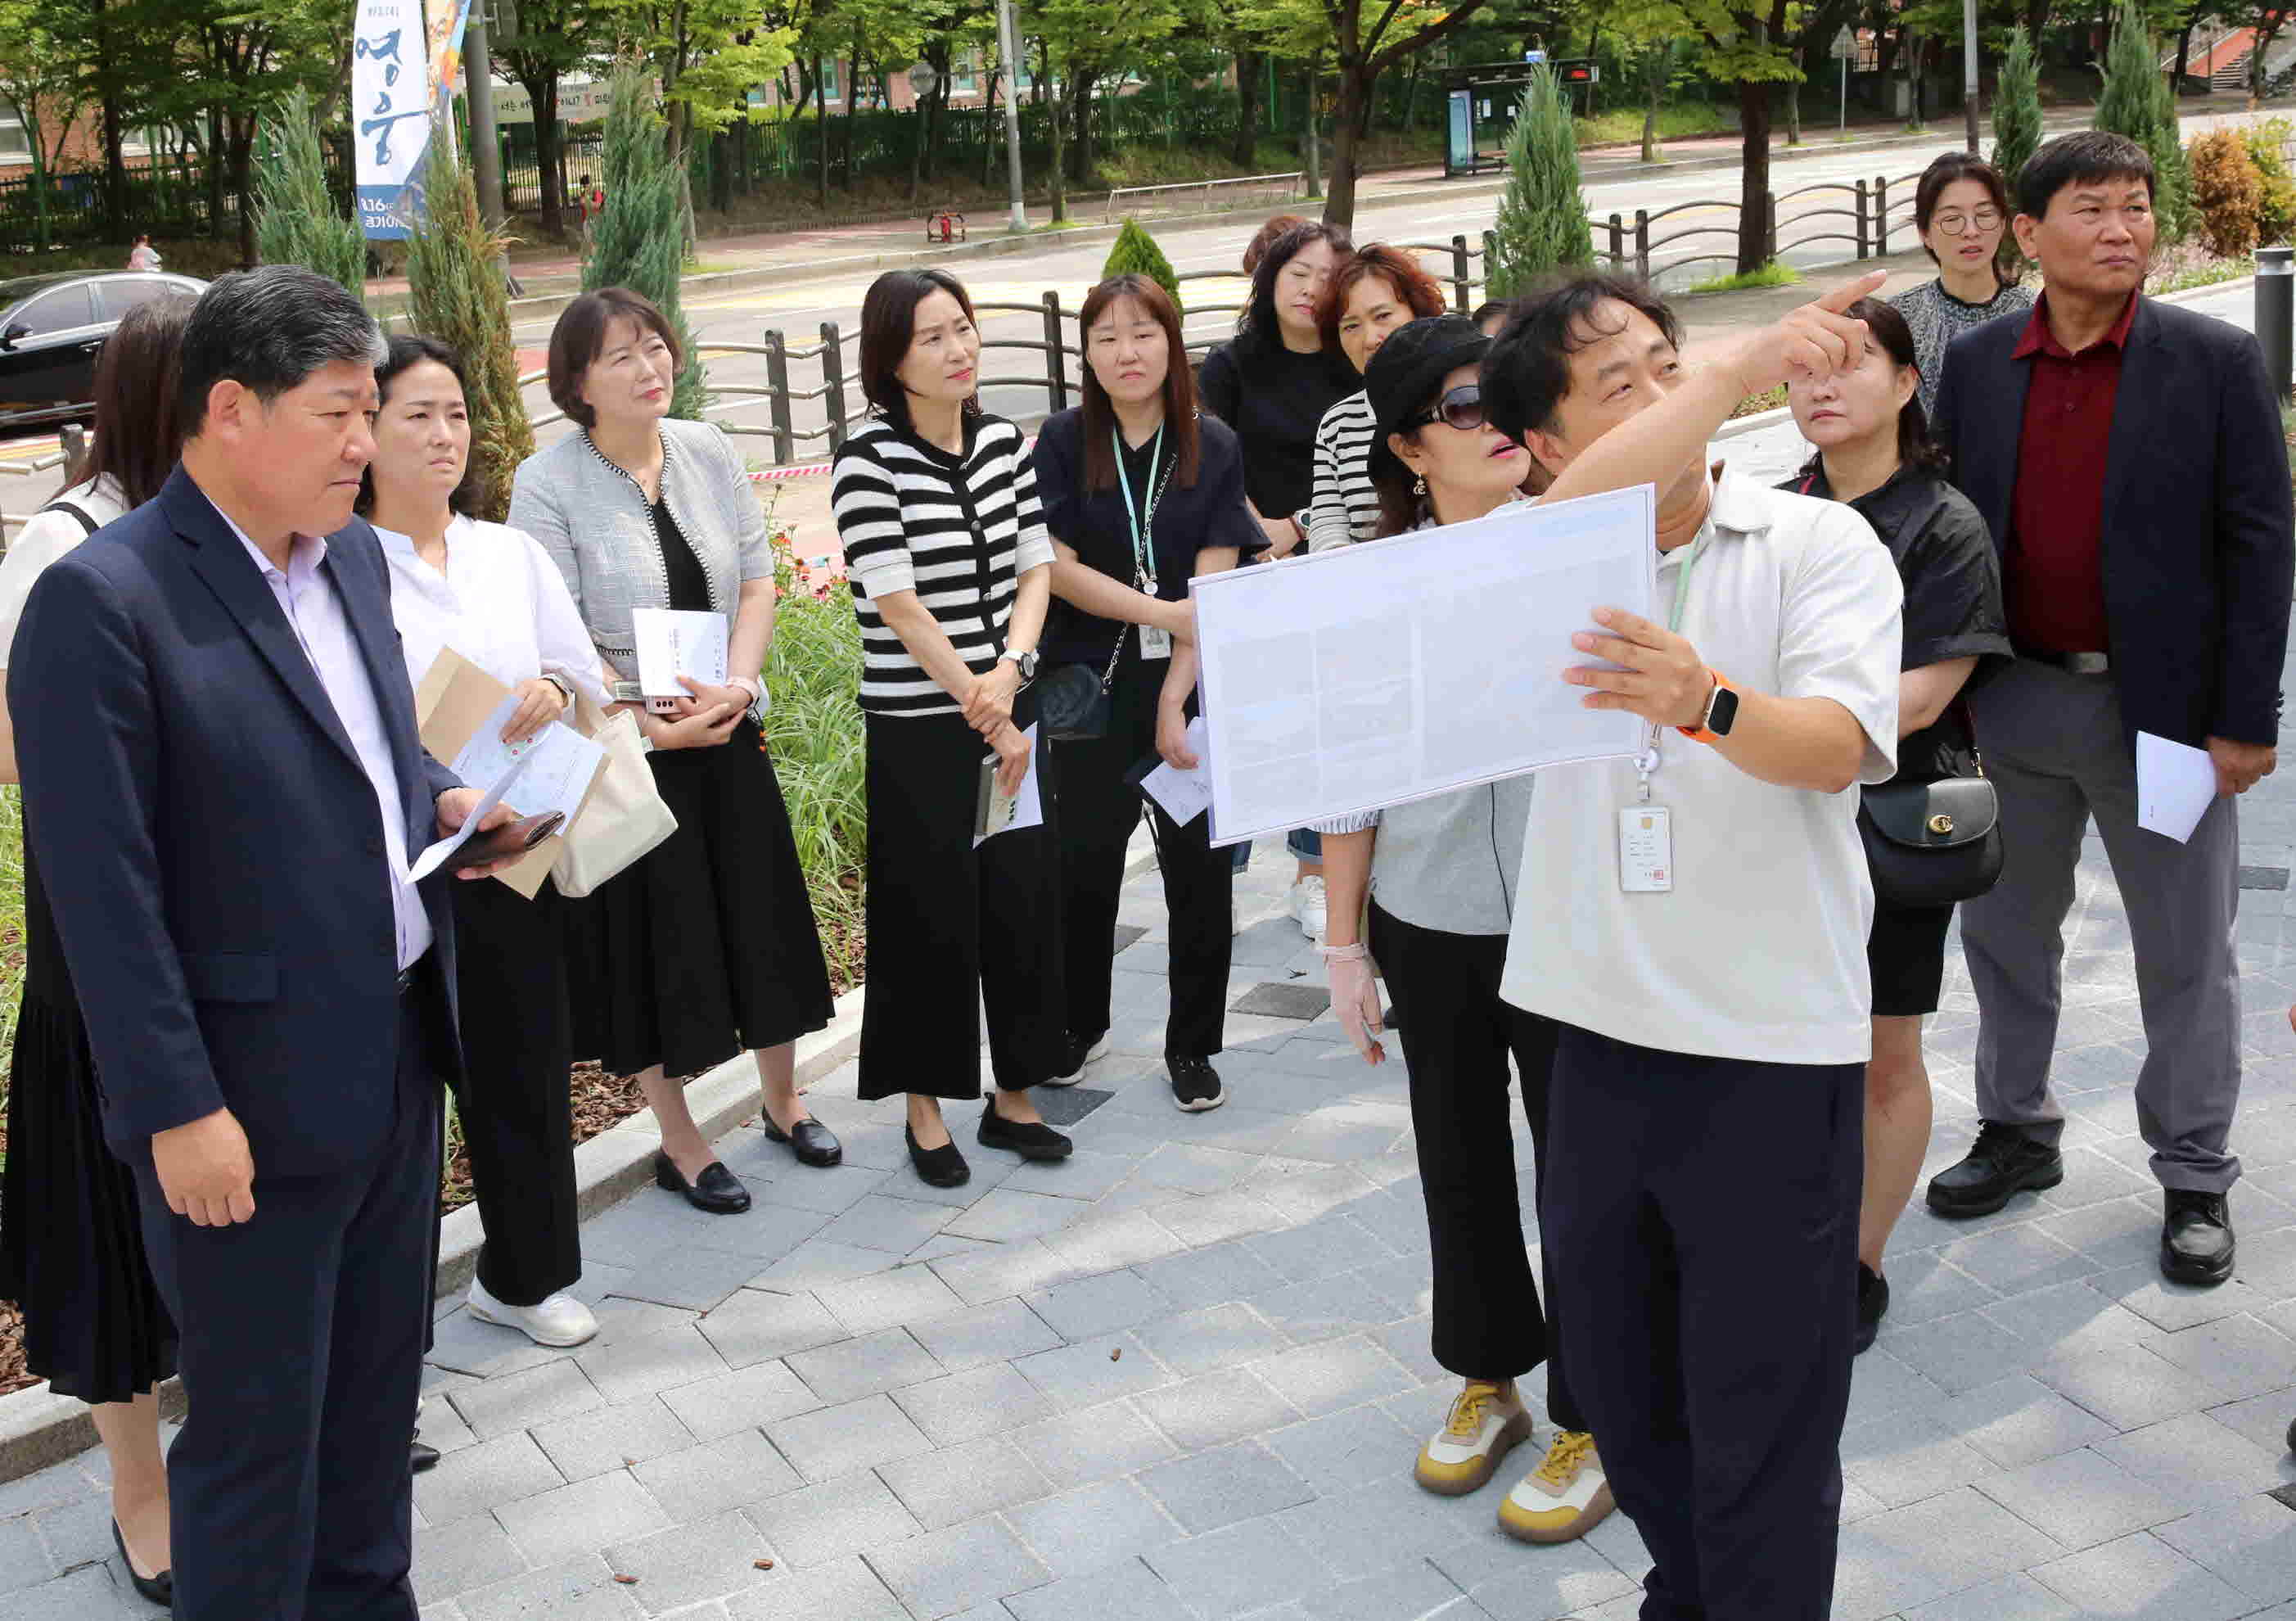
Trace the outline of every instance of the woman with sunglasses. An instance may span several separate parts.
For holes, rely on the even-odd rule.
[[[1245,506],[1242,458],[1234,434],[1218,421],[1198,418],[1177,308],[1153,280],[1128,274],[1100,283],[1080,311],[1086,363],[1080,405],[1046,423],[1034,449],[1036,485],[1055,550],[1045,659],[1109,677],[1109,718],[1102,736],[1057,745],[1069,1042],[1061,1084],[1072,1081],[1102,1046],[1110,1025],[1114,937],[1128,841],[1143,811],[1135,771],[1160,755],[1182,770],[1198,764],[1185,743],[1197,671],[1187,597],[1191,576],[1231,569],[1258,535]],[[1226,851],[1211,849],[1206,816],[1178,826],[1157,805],[1150,814],[1170,923],[1170,1007],[1162,1049],[1175,1103],[1189,1113],[1218,1107],[1226,1095],[1210,1059],[1221,1050],[1231,960],[1232,866]]]
[[[1463,1381],[1444,1426],[1420,1451],[1414,1478],[1430,1492],[1456,1496],[1480,1489],[1533,1426],[1515,1381],[1544,1361],[1548,1364],[1547,1413],[1557,1429],[1542,1461],[1499,1505],[1499,1528],[1523,1541],[1556,1543],[1578,1538],[1611,1510],[1611,1494],[1567,1383],[1524,1241],[1509,1117],[1510,1059],[1520,1077],[1538,1181],[1544,1181],[1547,1080],[1557,1033],[1552,1022],[1513,1008],[1498,994],[1533,779],[1525,776],[1323,824],[1331,913],[1325,955],[1332,1006],[1349,1039],[1369,1064],[1385,1059],[1376,978],[1383,975],[1398,1012],[1431,1240],[1433,1280],[1432,1356]],[[1369,473],[1380,498],[1380,535],[1480,519],[1518,499],[1529,454],[1485,422],[1478,370],[1491,341],[1463,315],[1414,320],[1391,334],[1369,364],[1365,383],[1376,424]]]
[[[1924,413],[1933,412],[1948,349],[1955,338],[1996,317],[2030,310],[2036,297],[2002,267],[2000,251],[2012,211],[2003,177],[1992,166],[1969,152],[1951,152],[1936,158],[1919,179],[1915,202],[1915,224],[1925,251],[1939,268],[1939,276],[1889,300],[1904,315],[1913,335],[1920,379],[1920,404]]]
[[[1409,252],[1379,243],[1361,248],[1335,271],[1318,309],[1326,346],[1338,348],[1359,375],[1390,333],[1411,321],[1444,314],[1447,305],[1441,288]],[[1331,407],[1317,427],[1315,448],[1315,474],[1308,523],[1310,550],[1321,550],[1373,538],[1377,530],[1379,506],[1367,470],[1374,422],[1365,392],[1359,390]]]

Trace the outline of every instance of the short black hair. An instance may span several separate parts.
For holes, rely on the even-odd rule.
[[[2040,146],[2020,169],[2016,181],[2017,212],[2038,219],[2044,218],[2054,195],[2070,184],[2111,180],[2142,180],[2150,197],[2156,193],[2154,166],[2144,146],[2131,138],[2112,131],[2090,129],[2062,136]]]
[[[359,300],[339,283],[297,265],[276,264],[222,275],[201,296],[184,329],[177,382],[178,419],[187,440],[202,431],[209,394],[217,383],[233,379],[250,390],[266,406],[327,365],[346,360],[371,366],[385,358],[382,335]]]
[[[1551,429],[1558,406],[1570,391],[1571,357],[1595,340],[1615,332],[1595,325],[1595,312],[1603,304],[1615,301],[1645,316],[1677,350],[1683,338],[1675,312],[1644,281],[1620,273],[1592,270],[1569,273],[1543,284],[1515,300],[1513,313],[1482,363],[1482,397],[1488,420],[1510,439],[1524,442],[1531,431]]]

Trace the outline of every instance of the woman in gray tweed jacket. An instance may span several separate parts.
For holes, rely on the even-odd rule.
[[[750,1049],[760,1074],[764,1131],[810,1165],[837,1164],[842,1150],[829,1129],[810,1118],[794,1087],[794,1038],[826,1024],[832,1012],[829,984],[790,824],[759,723],[766,700],[759,677],[774,629],[774,567],[762,511],[740,460],[716,426],[666,417],[681,356],[677,334],[651,300],[619,287],[583,294],[559,317],[548,351],[551,396],[581,431],[528,459],[516,474],[510,521],[536,538],[562,571],[598,650],[615,679],[636,679],[633,612],[649,607],[721,613],[728,621],[727,685],[694,683],[670,714],[639,713],[658,789],[678,821],[671,838],[573,909],[570,974],[578,1049],[618,1074],[636,1074],[661,1131],[656,1181],[704,1210],[726,1214],[748,1208],[749,1192],[713,1156],[688,1111],[680,1081]]]

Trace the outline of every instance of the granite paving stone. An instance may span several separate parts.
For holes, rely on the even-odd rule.
[[[619,1471],[573,1484],[496,1509],[494,1513],[521,1551],[533,1566],[544,1567],[670,1526],[669,1518],[627,1471]]]
[[[1050,1579],[1050,1570],[1021,1544],[1002,1520],[991,1515],[893,1544],[865,1556],[879,1576],[922,1621],[933,1621],[1042,1585]]]
[[[811,1568],[918,1535],[922,1528],[875,1472],[862,1469],[782,1494],[751,1506],[746,1512],[781,1557],[798,1568]]]
[[[785,1358],[785,1366],[800,1378],[824,1406],[839,1404],[939,1377],[945,1370],[905,1329],[893,1328]]]

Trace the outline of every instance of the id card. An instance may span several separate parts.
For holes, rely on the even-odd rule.
[[[1665,807],[1644,804],[1619,810],[1619,877],[1622,891],[1630,893],[1668,893],[1672,889],[1670,815]]]
[[[1173,638],[1170,632],[1160,627],[1143,625],[1139,627],[1142,658],[1148,661],[1168,660],[1172,654]]]

